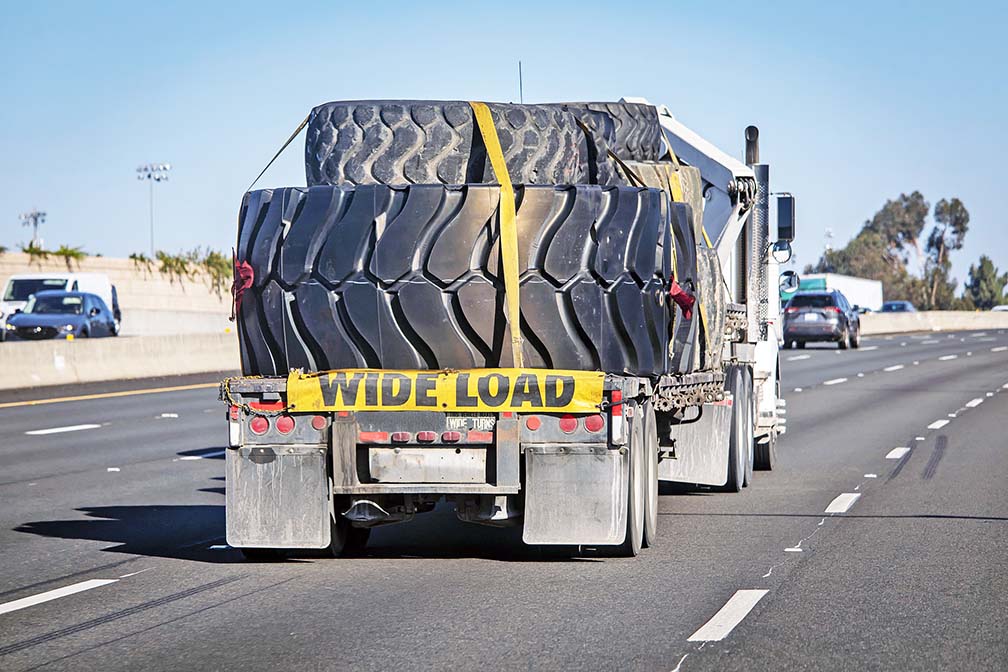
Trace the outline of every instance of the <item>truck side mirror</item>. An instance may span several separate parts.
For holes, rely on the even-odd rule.
[[[779,289],[782,294],[791,294],[795,292],[799,289],[800,281],[798,274],[793,271],[788,270],[780,274],[779,281]]]
[[[795,198],[790,194],[782,194],[777,196],[777,241],[793,241],[795,237]]]
[[[771,255],[775,262],[779,264],[787,263],[791,259],[793,252],[789,241],[785,240],[779,240],[774,242],[771,249]]]

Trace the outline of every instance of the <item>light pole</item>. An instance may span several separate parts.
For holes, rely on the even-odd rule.
[[[33,209],[32,211],[20,214],[19,217],[23,226],[31,226],[33,230],[32,240],[29,247],[38,248],[42,248],[42,242],[38,236],[38,228],[40,224],[45,222],[46,213]]]
[[[168,173],[171,169],[171,165],[166,163],[161,164],[155,163],[143,165],[137,168],[137,180],[148,180],[150,184],[150,241],[151,259],[155,256],[154,241],[154,182],[168,181]]]

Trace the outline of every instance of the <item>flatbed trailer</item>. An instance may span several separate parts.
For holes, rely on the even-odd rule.
[[[620,164],[641,183],[645,174],[676,201],[668,207],[701,214],[694,271],[704,264],[720,298],[707,294],[707,308],[718,306],[718,315],[704,314],[704,297],[694,296],[702,320],[683,320],[668,345],[678,374],[649,375],[523,367],[431,370],[350,369],[230,378],[220,384],[228,420],[226,513],[228,543],[253,557],[300,549],[326,549],[333,557],[362,549],[374,526],[403,522],[447,499],[462,521],[496,526],[521,525],[526,544],[607,547],[630,557],[656,540],[659,480],[714,487],[737,493],[751,481],[754,469],[773,469],[777,436],[782,433],[779,365],[779,294],[769,283],[790,251],[794,220],[793,201],[788,193],[779,200],[777,241],[769,241],[769,166],[759,163],[758,131],[747,128],[746,165],[716,149],[659,107],[656,112],[669,155],[698,174],[692,209],[660,163]],[[786,271],[780,286],[797,287],[797,276]]]

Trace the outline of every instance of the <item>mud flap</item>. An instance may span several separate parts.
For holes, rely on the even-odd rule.
[[[252,446],[226,450],[226,539],[230,546],[252,548],[324,548],[330,544],[330,516],[325,446]]]
[[[564,444],[555,446],[527,446],[525,450],[526,484],[523,541],[528,544],[588,545],[615,545],[623,542],[626,524],[629,468],[629,454],[603,446]]]
[[[667,437],[660,437],[661,451],[674,453],[674,458],[660,460],[658,470],[659,480],[703,485],[722,486],[727,482],[728,466],[728,452],[731,428],[732,406],[723,402],[715,404],[703,404],[701,417],[694,422],[671,426],[671,447]]]

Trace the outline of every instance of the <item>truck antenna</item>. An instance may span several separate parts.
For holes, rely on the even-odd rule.
[[[523,92],[522,69],[522,64],[520,60],[518,62],[519,86],[519,93],[520,103],[523,104]]]

